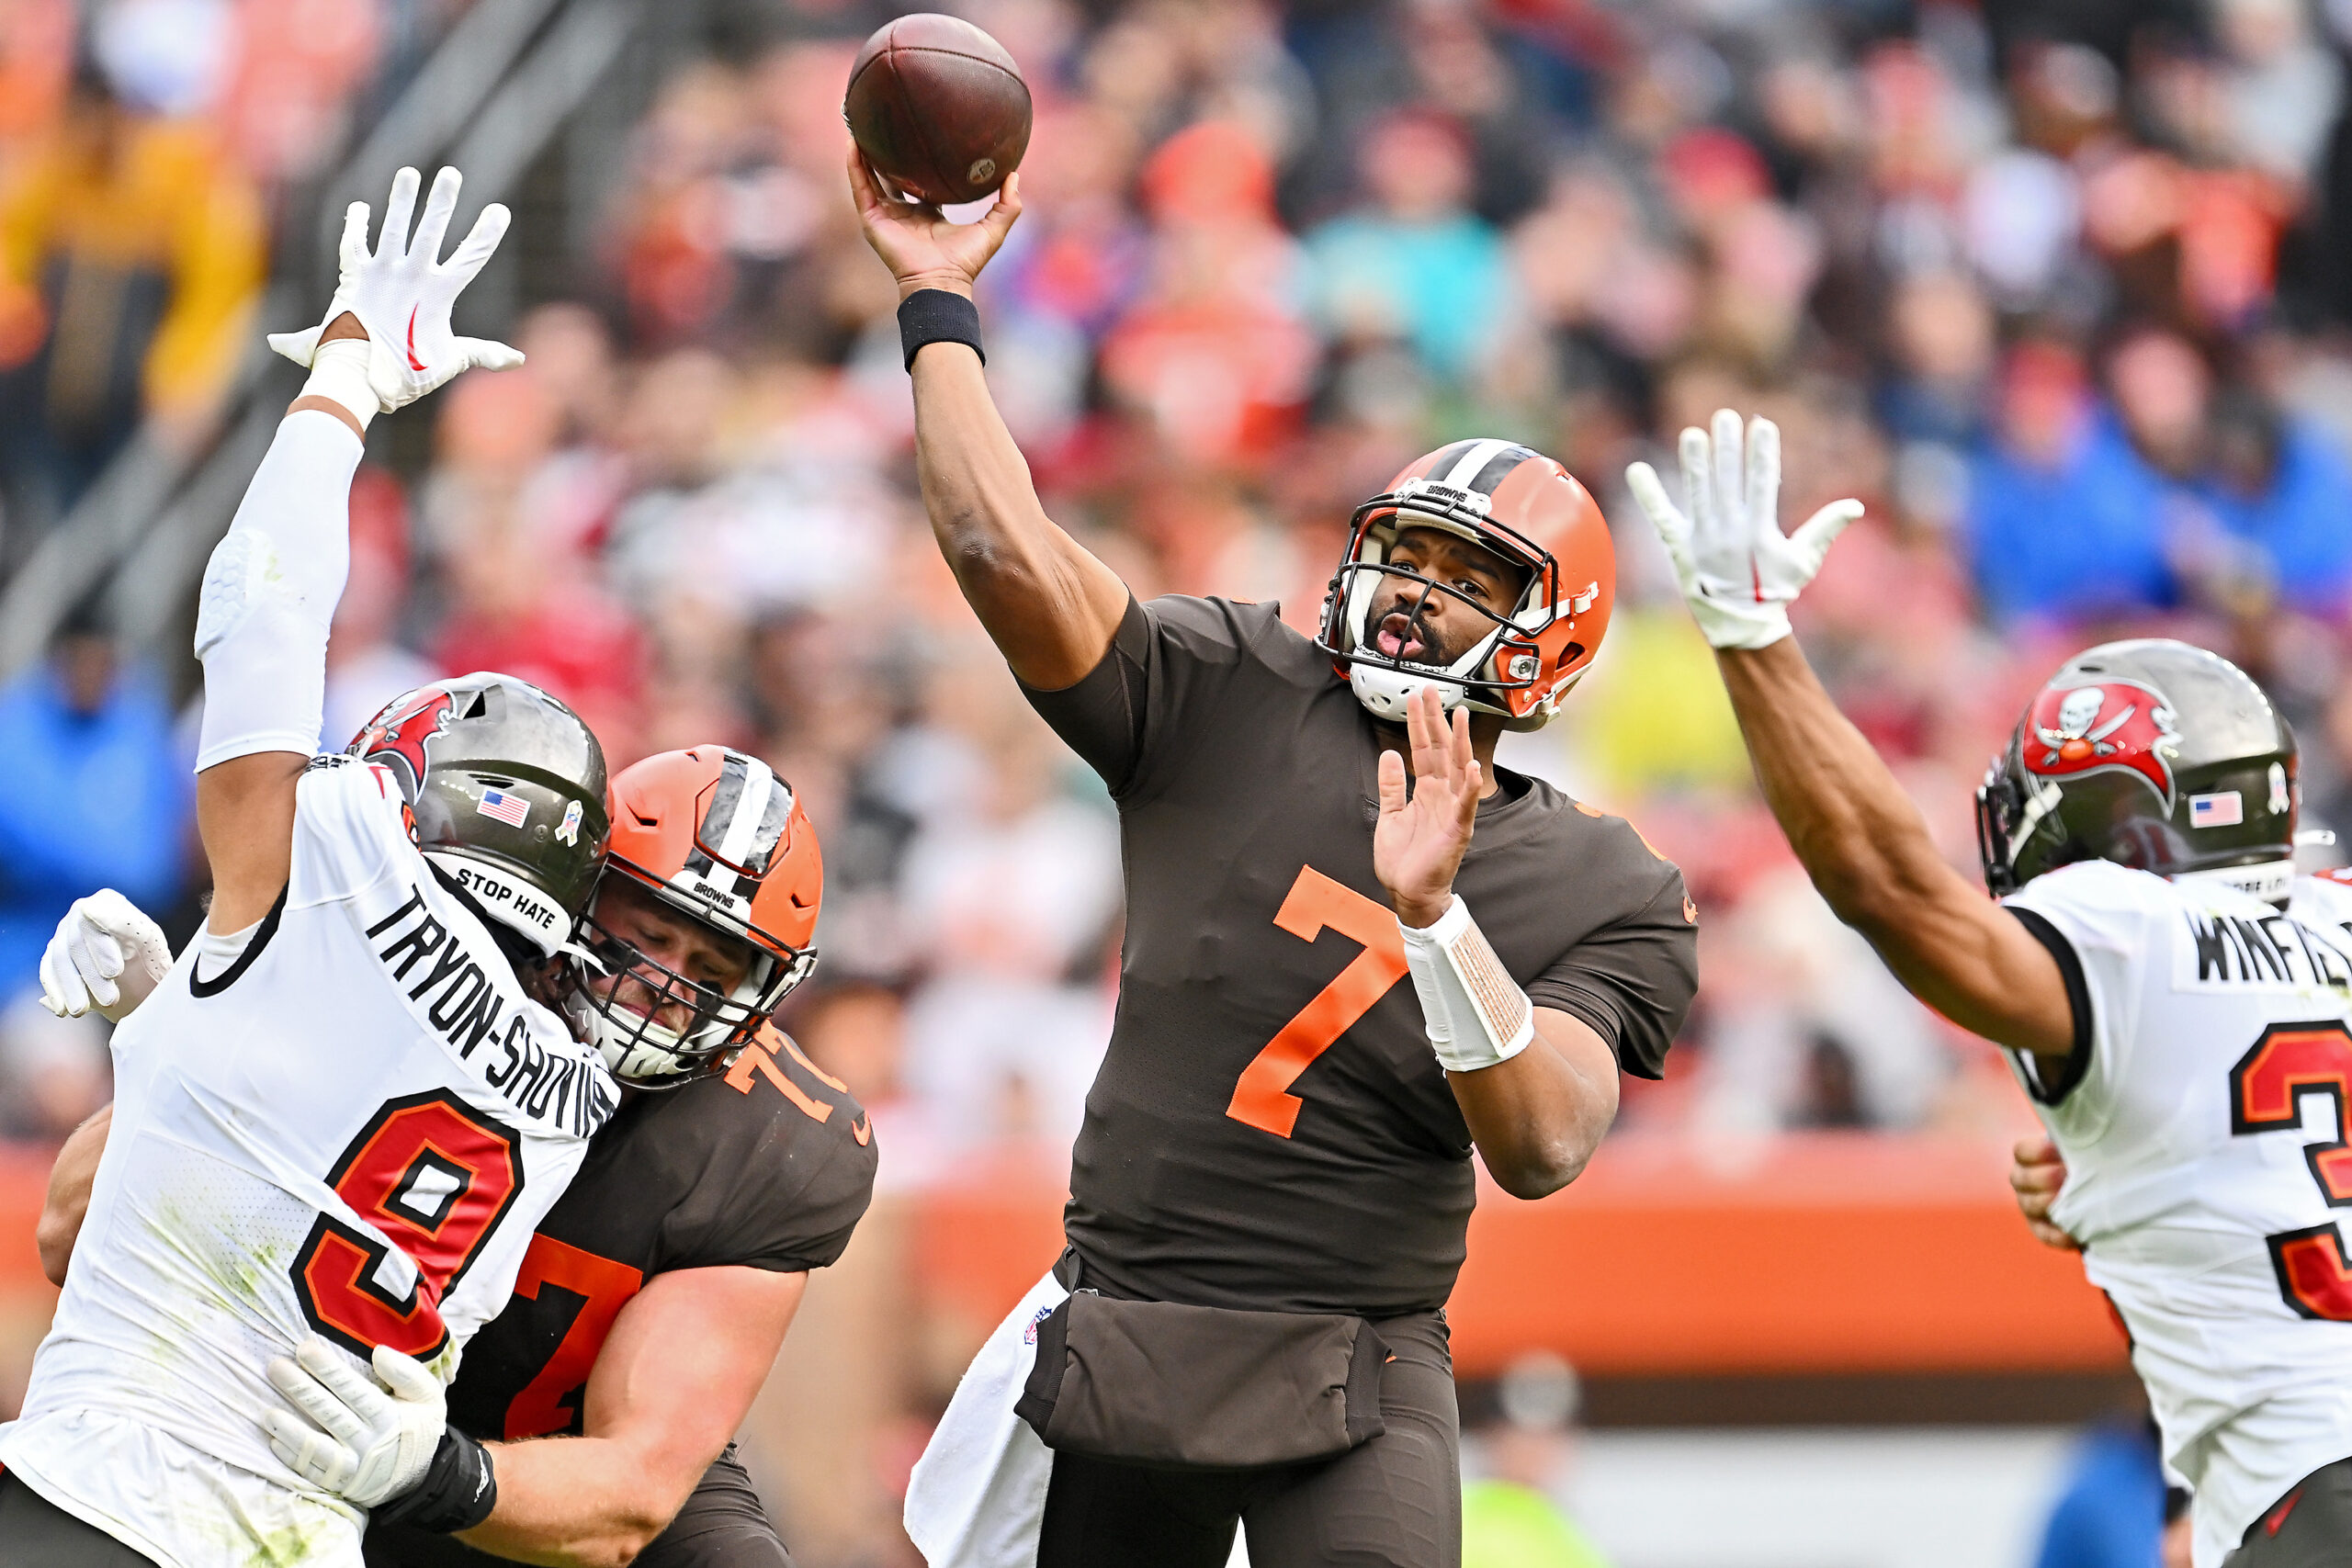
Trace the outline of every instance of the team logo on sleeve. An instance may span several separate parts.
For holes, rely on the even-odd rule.
[[[379,712],[351,742],[346,753],[384,767],[393,774],[407,802],[414,803],[429,766],[429,749],[433,739],[445,729],[455,705],[451,694],[444,688],[428,687],[408,694]]]
[[[2029,733],[2022,750],[2026,772],[2043,777],[2068,777],[2105,770],[2122,770],[2137,774],[2154,790],[2168,813],[2175,802],[2174,758],[2180,739],[2173,709],[2159,693],[2135,681],[2109,680],[2095,684],[2047,687],[2038,695],[2028,719]]]

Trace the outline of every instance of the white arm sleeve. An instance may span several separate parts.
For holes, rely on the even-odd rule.
[[[321,731],[325,652],[331,618],[344,589],[349,563],[347,496],[364,445],[346,424],[328,412],[305,410],[284,419],[226,534],[209,559],[201,588],[194,649],[205,671],[205,697],[197,768],[199,772],[241,756],[269,750],[313,754]]]

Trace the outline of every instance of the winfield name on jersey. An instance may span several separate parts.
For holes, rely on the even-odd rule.
[[[368,937],[388,942],[376,953],[417,1014],[467,1062],[494,1035],[503,1059],[483,1068],[484,1082],[506,1094],[518,1109],[582,1138],[609,1120],[618,1102],[606,1081],[576,1060],[557,1058],[535,1041],[521,1011],[503,1010],[497,987],[481,960],[469,951],[458,931],[445,925],[427,910],[423,894],[412,882],[407,901],[367,930]]]
[[[2288,914],[2243,915],[2186,908],[2182,913],[2192,941],[2177,947],[2177,988],[2250,985],[2328,989],[2341,996],[2352,996],[2352,951],[2346,951],[2345,935],[2308,925]]]

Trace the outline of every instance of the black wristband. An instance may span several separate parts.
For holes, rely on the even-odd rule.
[[[899,306],[898,313],[905,366],[910,372],[918,351],[928,344],[953,341],[969,345],[985,364],[977,307],[969,298],[945,290],[923,288],[908,296]]]
[[[488,1518],[496,1505],[497,1486],[491,1456],[482,1444],[448,1426],[424,1475],[413,1488],[371,1511],[370,1524],[396,1524],[435,1533],[452,1533],[475,1527]]]

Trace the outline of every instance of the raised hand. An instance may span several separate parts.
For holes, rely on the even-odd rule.
[[[979,273],[1002,244],[1022,209],[1017,173],[1007,176],[991,208],[977,223],[950,223],[937,206],[906,201],[888,194],[853,141],[847,147],[848,177],[866,240],[891,271],[903,296],[923,288],[940,288],[969,296]]]
[[[1405,758],[1385,750],[1378,762],[1379,811],[1374,840],[1374,870],[1404,924],[1419,929],[1433,924],[1451,906],[1453,881],[1469,842],[1483,784],[1483,770],[1473,755],[1466,711],[1456,711],[1450,726],[1436,685],[1426,682],[1408,699],[1407,726],[1413,786],[1408,795]]]
[[[308,367],[313,364],[323,333],[347,311],[360,321],[369,344],[366,378],[382,412],[390,412],[423,397],[469,367],[503,369],[522,364],[522,353],[503,343],[457,335],[451,322],[454,302],[494,253],[511,220],[507,208],[495,202],[484,208],[473,228],[445,264],[438,257],[462,185],[456,168],[440,169],[412,234],[411,221],[421,180],[416,169],[402,167],[394,177],[378,244],[370,251],[368,241],[369,208],[364,201],[350,204],[341,242],[339,287],[319,326],[294,333],[269,334],[271,349]]]
[[[1711,646],[1719,649],[1761,649],[1790,634],[1787,606],[1815,576],[1833,540],[1864,511],[1860,501],[1841,500],[1826,504],[1792,535],[1783,536],[1776,517],[1781,472],[1780,434],[1774,423],[1759,415],[1747,425],[1745,440],[1737,413],[1723,409],[1713,417],[1713,433],[1688,427],[1681,433],[1679,453],[1687,511],[1677,507],[1649,463],[1634,462],[1625,471],[1630,491],[1666,546],[1686,602]]]

